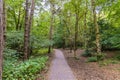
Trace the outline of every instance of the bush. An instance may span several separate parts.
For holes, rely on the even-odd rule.
[[[106,59],[108,60],[100,61],[99,64],[101,66],[106,66],[110,64],[116,64],[120,62],[114,59]]]
[[[4,68],[3,73],[3,80],[35,80],[36,78],[36,73],[42,70],[45,66],[45,64],[48,59],[48,57],[41,57],[37,58],[33,59],[33,58],[28,60],[24,62],[18,62],[15,64],[14,62],[14,64],[11,62],[9,60],[4,62],[4,66],[3,70]]]
[[[83,57],[91,57],[92,55],[90,50],[85,50],[82,54]]]
[[[18,59],[17,51],[15,50],[10,49],[6,48],[4,50],[4,59],[7,60],[13,60]]]
[[[89,57],[87,60],[87,62],[97,62],[98,61],[97,57]]]
[[[97,59],[100,60],[101,60],[105,59],[106,55],[105,53],[98,53],[97,55]]]
[[[116,55],[115,58],[115,59],[120,60],[120,55]]]
[[[23,36],[24,38],[23,34],[24,36],[23,32],[22,32],[14,31],[16,32],[11,32],[7,33],[6,38],[6,46],[11,49],[17,50],[18,51],[22,51],[23,49],[23,42],[24,40]]]
[[[41,49],[37,49],[33,50],[32,56],[33,55],[37,55],[35,56],[44,55],[48,54],[48,48],[43,48]]]

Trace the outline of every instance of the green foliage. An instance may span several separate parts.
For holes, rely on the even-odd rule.
[[[120,54],[119,53],[113,58],[120,61]]]
[[[28,60],[24,62],[18,62],[15,64],[12,63],[14,62],[6,61],[4,63],[3,76],[3,80],[35,80],[36,78],[36,73],[37,73],[43,69],[44,67],[45,69],[45,64],[48,59],[48,57],[40,57],[36,58],[31,58]]]
[[[4,53],[4,59],[7,60],[17,60],[19,55],[18,55],[16,50],[9,49],[5,48]]]
[[[95,53],[92,55],[96,56],[98,61],[103,60],[105,59],[106,55],[105,53]]]
[[[33,50],[33,51],[32,55],[37,56],[44,55],[48,54],[48,48],[40,48],[42,49],[37,49]]]
[[[23,42],[24,40],[23,35],[24,35],[22,31],[18,32],[19,31],[14,31],[12,32],[8,32],[6,35],[6,46],[12,49],[19,50],[21,51],[23,48]]]
[[[92,55],[90,50],[85,50],[82,54],[83,57],[91,57]]]
[[[62,48],[64,45],[64,32],[65,34],[64,29],[64,23],[62,21],[60,24],[59,22],[57,29],[56,27],[55,33],[53,37],[54,42],[55,44],[53,45],[59,48]]]
[[[101,42],[103,50],[104,49],[120,49],[120,30],[119,32],[120,27],[114,25],[107,21],[107,20],[102,19],[98,21],[98,23],[101,28],[100,33],[101,31],[102,38]]]
[[[89,57],[87,60],[87,62],[97,62],[98,60],[96,56],[94,57]]]
[[[112,59],[105,59],[107,60],[100,61],[99,64],[101,66],[108,66],[110,64],[118,64],[120,62],[118,60]]]
[[[100,61],[105,59],[106,55],[105,53],[92,53],[91,56],[93,56],[88,58],[88,62],[95,62]]]

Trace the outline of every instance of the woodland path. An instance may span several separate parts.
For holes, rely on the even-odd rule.
[[[65,58],[62,51],[55,49],[55,55],[53,60],[52,61],[50,68],[49,77],[48,75],[48,80],[76,80],[75,76],[74,76],[72,71],[67,62],[65,59]]]

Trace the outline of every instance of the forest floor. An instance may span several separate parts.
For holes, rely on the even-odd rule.
[[[38,74],[40,74],[38,78],[36,79],[39,80],[48,80],[49,72],[48,74],[50,66],[52,61],[54,57],[54,53],[53,55],[54,52],[51,53],[46,56],[49,56],[49,59],[47,63],[46,64],[46,68],[45,66],[44,70],[40,71],[40,73]]]
[[[65,57],[69,65],[73,71],[74,75],[76,76],[77,80],[120,80],[120,65],[119,63],[115,64],[110,64],[101,66],[99,62],[86,62],[87,58],[81,56],[81,55],[83,51],[84,50],[77,50],[77,56],[79,56],[79,59],[77,60],[73,58],[73,53],[69,53],[71,52],[68,50],[63,50]],[[111,52],[105,52],[109,54],[109,56],[106,56],[109,58],[113,56],[115,54]]]

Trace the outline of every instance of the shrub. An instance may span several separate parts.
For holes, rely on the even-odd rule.
[[[120,62],[114,59],[107,59],[103,61],[102,61],[99,62],[100,67],[101,66],[106,66],[110,64],[116,64]]]
[[[18,55],[16,50],[5,48],[4,51],[4,59],[7,60],[17,60],[18,59]]]
[[[98,60],[102,60],[105,59],[106,55],[105,53],[95,53],[95,57],[96,56]]]
[[[97,57],[89,57],[87,60],[87,62],[97,62],[97,60],[98,62]]]
[[[33,58],[28,60],[24,62],[18,62],[15,64],[14,62],[14,64],[9,61],[9,60],[4,62],[5,64],[4,65],[3,76],[3,80],[35,80],[36,78],[36,73],[42,70],[45,66],[45,64],[48,59],[48,57],[39,57],[37,58]]]
[[[85,50],[82,54],[83,57],[91,57],[92,55],[90,50]]]
[[[23,32],[13,31],[15,32],[11,32],[7,33],[6,37],[7,35],[6,40],[6,46],[10,48],[11,49],[17,50],[18,51],[22,51],[23,49],[22,50],[23,46],[23,40],[24,42],[23,34],[24,36]]]
[[[115,59],[120,60],[120,55],[116,55],[115,58]]]
[[[37,49],[33,50],[32,56],[33,55],[37,55],[35,56],[44,55],[48,54],[48,49],[46,48],[40,48],[42,49]]]

